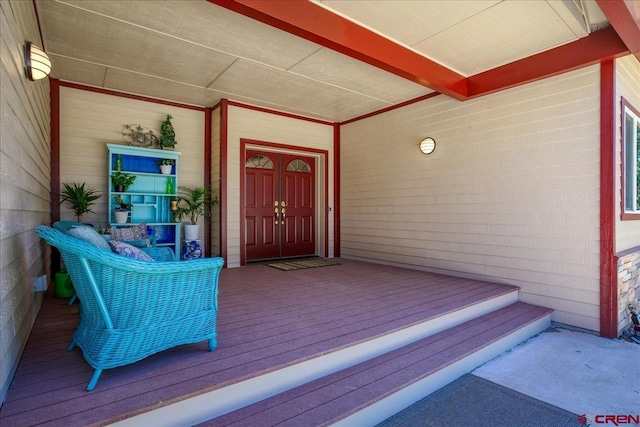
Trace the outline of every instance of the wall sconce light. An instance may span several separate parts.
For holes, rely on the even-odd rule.
[[[40,48],[34,45],[27,40],[24,44],[24,62],[25,74],[29,80],[34,81],[42,79],[46,77],[50,74],[52,67],[51,61],[45,52]]]
[[[436,142],[433,138],[429,137],[427,137],[422,140],[419,145],[420,151],[424,154],[428,155],[434,152],[436,147]]]

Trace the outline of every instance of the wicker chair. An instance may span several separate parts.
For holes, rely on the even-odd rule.
[[[59,249],[81,302],[79,325],[67,350],[72,350],[76,345],[81,348],[85,359],[95,370],[86,390],[93,390],[103,370],[133,363],[153,354],[175,346],[208,340],[209,351],[213,351],[217,344],[216,322],[217,310],[218,277],[224,262],[221,257],[186,261],[154,262],[140,261],[109,252],[47,226],[42,225],[35,228],[36,234]]]

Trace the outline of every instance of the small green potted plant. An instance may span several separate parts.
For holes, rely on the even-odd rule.
[[[155,162],[160,166],[160,170],[163,175],[167,175],[171,174],[172,170],[172,166],[175,164],[175,160],[171,159],[162,159]]]
[[[135,182],[136,176],[123,173],[119,171],[115,171],[111,176],[111,180],[114,187],[114,192],[126,192],[130,186]]]
[[[114,212],[115,222],[119,224],[123,224],[127,222],[130,210],[132,206],[130,203],[125,203],[120,195],[116,195],[114,198],[115,202],[119,205]]]
[[[180,186],[178,192],[177,207],[174,213],[177,222],[181,221],[185,217],[189,220],[189,224],[185,224],[185,240],[197,240],[199,235],[199,227],[198,222],[201,217],[208,218],[210,213],[209,208],[218,203],[217,197],[212,197],[212,192],[210,188],[206,187],[199,187],[191,188],[184,186]]]
[[[73,210],[78,222],[81,222],[82,215],[89,212],[94,213],[91,209],[91,207],[100,196],[94,188],[85,187],[86,182],[81,183],[83,184],[71,183],[73,184],[63,183],[63,189],[60,194],[61,198],[60,204],[67,202],[69,207]]]
[[[173,126],[171,122],[172,116],[168,114],[164,120],[161,125],[161,135],[159,139],[159,144],[161,149],[169,149],[173,150],[177,142],[175,138],[175,131]]]

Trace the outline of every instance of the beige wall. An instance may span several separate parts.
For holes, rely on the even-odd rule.
[[[36,277],[46,274],[51,283],[51,275],[49,269],[50,251],[32,231],[36,225],[50,223],[50,96],[48,79],[35,82],[28,81],[24,75],[22,63],[22,47],[26,39],[42,47],[32,1],[2,0],[0,4],[0,26],[2,33],[0,40],[0,55],[1,59],[0,80],[0,404],[4,399],[42,300],[43,293],[33,293],[33,282]]]
[[[94,208],[95,214],[89,213],[82,217],[83,222],[105,225],[107,221],[107,194],[109,182],[107,176],[108,161],[106,147],[106,143],[125,144],[122,134],[124,124],[138,124],[151,130],[160,136],[160,127],[167,114],[171,114],[177,142],[175,149],[181,153],[179,169],[179,186],[204,186],[204,112],[200,111],[88,91],[62,86],[60,92],[60,183],[85,182],[103,195]],[[65,203],[61,207],[61,219],[75,220],[72,212]],[[201,239],[205,231],[200,228]]]
[[[640,112],[640,63],[634,56],[630,55],[623,58],[617,59],[615,63],[616,67],[616,105],[615,117],[616,147],[616,165],[617,173],[615,182],[616,186],[615,196],[616,198],[616,240],[615,251],[620,252],[635,247],[640,246],[640,221],[620,221],[621,199],[621,156],[622,152],[621,139],[621,98],[623,97],[635,107]]]
[[[459,102],[442,95],[341,127],[341,252],[342,256],[512,284],[521,287],[520,300],[556,309],[553,320],[595,330],[599,327],[599,66],[587,68],[466,102]],[[438,145],[434,154],[425,157],[418,151],[418,141],[427,136],[435,137]]]
[[[334,185],[333,174],[334,167],[333,154],[333,126],[252,110],[231,105],[228,109],[228,178],[227,189],[228,193],[227,226],[227,266],[232,267],[240,266],[240,253],[241,249],[240,234],[241,221],[240,214],[240,169],[241,163],[240,142],[241,138],[324,150],[328,150],[329,176],[329,192],[327,204],[333,206],[333,189]],[[329,240],[328,244],[329,256],[333,256],[333,211],[329,215]],[[325,221],[318,216],[318,235],[324,236],[324,225]],[[324,185],[324,175],[317,177],[317,183]],[[318,163],[320,173],[324,167],[324,163]],[[324,255],[324,249],[319,247],[319,255]],[[319,192],[320,197],[324,195],[324,187]]]

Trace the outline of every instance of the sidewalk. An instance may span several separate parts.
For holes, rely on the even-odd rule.
[[[595,425],[604,424],[607,415],[616,417],[617,425],[638,425],[635,421],[640,415],[640,345],[621,340],[605,339],[590,333],[555,327],[548,330],[490,361],[446,387],[386,421],[381,425],[407,427],[456,425],[473,426],[578,426],[590,421]]]

